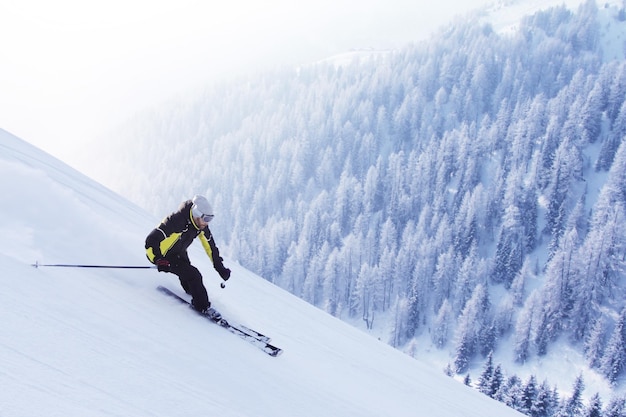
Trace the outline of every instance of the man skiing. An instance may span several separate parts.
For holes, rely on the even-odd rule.
[[[215,269],[224,281],[229,279],[231,271],[223,265],[223,260],[215,243],[207,224],[214,218],[213,208],[204,196],[196,195],[193,199],[183,202],[177,211],[165,218],[158,227],[152,230],[146,239],[145,246],[148,259],[157,266],[158,272],[170,272],[177,275],[185,292],[191,295],[193,308],[200,312],[213,316],[219,314],[212,308],[205,288],[202,281],[202,276],[198,269],[191,264],[188,256],[187,249],[196,237],[198,236]]]

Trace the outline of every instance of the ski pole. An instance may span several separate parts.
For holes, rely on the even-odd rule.
[[[150,266],[138,266],[116,265],[96,265],[74,264],[41,264],[36,262],[30,266],[32,266],[36,268],[41,267],[55,267],[78,268],[97,268],[120,269],[153,269],[158,268],[154,265]]]
[[[41,267],[55,267],[78,268],[95,268],[118,269],[155,269],[158,267],[154,265],[148,266],[137,266],[115,265],[97,265],[75,264],[40,264],[37,260],[32,266],[36,268]],[[224,289],[226,286],[224,282],[220,283],[220,288]]]

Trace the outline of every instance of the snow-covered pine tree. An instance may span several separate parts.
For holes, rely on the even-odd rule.
[[[626,307],[621,313],[610,338],[608,342],[600,363],[600,370],[603,374],[612,384],[616,383],[618,378],[622,373],[626,366]]]
[[[482,393],[489,396],[492,396],[491,389],[491,381],[493,377],[494,368],[493,363],[493,353],[491,352],[488,356],[482,371],[479,377],[477,384],[477,389]]]
[[[595,393],[591,398],[588,405],[583,412],[583,417],[603,417],[602,406],[602,402],[599,393]]]

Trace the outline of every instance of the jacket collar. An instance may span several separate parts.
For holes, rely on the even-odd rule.
[[[193,215],[191,208],[189,210],[189,214],[191,223],[196,229],[197,230],[202,230],[196,224],[194,220]]]

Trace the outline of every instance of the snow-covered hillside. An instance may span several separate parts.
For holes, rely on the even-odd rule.
[[[501,33],[515,33],[519,28],[520,23],[523,18],[534,14],[541,10],[545,10],[549,8],[563,6],[575,12],[586,1],[582,0],[499,0],[480,10],[478,14],[482,16],[482,20],[491,24],[495,30]],[[623,0],[606,0],[597,2],[599,10],[598,17],[598,23],[600,27],[601,39],[600,39],[605,61],[614,60],[623,60],[626,52],[626,27],[623,16],[625,4]]]
[[[201,318],[154,290],[159,283],[178,290],[175,276],[150,270],[32,268],[32,262],[145,265],[143,238],[159,220],[4,130],[0,130],[0,236],[0,256],[3,290],[0,294],[0,415],[4,417],[33,416],[188,416],[193,415],[232,416],[442,416],[511,416],[520,414],[443,375],[442,370],[412,359],[290,295],[239,266],[226,261],[234,273],[224,290],[206,258],[197,247],[190,255],[205,274],[205,282],[214,303],[226,317],[266,332],[286,353],[275,359]]]

